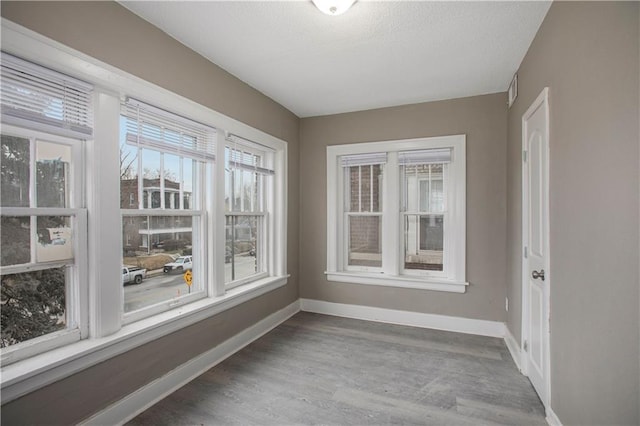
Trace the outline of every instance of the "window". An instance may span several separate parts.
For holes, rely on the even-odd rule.
[[[444,225],[446,213],[447,200],[445,196],[445,188],[449,188],[448,165],[451,160],[451,148],[416,151],[403,151],[398,153],[402,189],[401,193],[402,219],[404,234],[404,257],[403,274],[409,274],[419,271],[431,271],[431,276],[443,276],[444,266]]]
[[[344,209],[344,225],[346,229],[345,236],[348,249],[346,270],[379,271],[382,266],[382,204],[381,189],[383,166],[386,161],[386,153],[345,156],[341,158],[344,171],[344,192],[345,196]]]
[[[3,47],[86,81],[90,84],[2,53],[1,129],[0,162],[1,168],[0,273],[2,280],[2,328],[0,353],[3,367],[3,399],[4,403],[93,365],[111,354],[121,353],[217,314],[286,284],[287,198],[287,143],[122,71],[105,68],[101,62],[26,33],[9,23],[3,27]],[[250,169],[253,178],[240,185],[255,194],[227,212],[225,205],[225,167]],[[235,241],[246,249],[237,253],[235,279],[225,283],[225,252],[227,215],[235,219]],[[252,156],[226,163],[225,150],[234,149]],[[240,255],[250,260],[249,273],[241,274]],[[191,271],[191,286],[187,285],[183,271]],[[246,138],[237,138],[229,133],[230,129]]]
[[[268,201],[273,195],[273,150],[232,134],[226,141],[225,153],[225,283],[228,289],[248,281],[267,275],[267,270],[269,251],[265,249],[270,238],[267,224],[269,207],[274,203]]]
[[[122,107],[120,154],[120,188],[122,201],[129,194],[129,201],[137,194],[138,206],[122,205],[123,265],[145,269],[151,285],[124,286],[124,314],[139,312],[131,318],[137,318],[164,310],[206,296],[207,271],[204,266],[207,255],[207,214],[210,210],[206,199],[212,199],[213,186],[212,182],[216,131],[212,128],[136,100],[128,98]],[[188,285],[182,274],[192,270],[192,282]]]
[[[327,274],[329,280],[461,292],[465,292],[465,137],[462,135],[388,142],[380,142],[333,146],[327,147],[328,181],[328,257]]]
[[[0,203],[2,210],[0,226],[1,276],[1,334],[2,362],[6,364],[79,339],[87,334],[86,306],[81,303],[82,294],[86,294],[86,260],[82,248],[86,243],[86,211],[84,205],[82,182],[83,170],[82,150],[84,138],[91,134],[89,99],[90,85],[3,53],[2,58],[2,90],[3,126],[0,145],[1,181]]]

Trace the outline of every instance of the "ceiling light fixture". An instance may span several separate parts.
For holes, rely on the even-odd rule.
[[[348,10],[355,2],[357,0],[311,0],[314,4],[319,10],[328,15],[334,16],[342,14]]]

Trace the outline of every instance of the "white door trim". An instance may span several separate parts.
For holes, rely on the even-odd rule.
[[[522,267],[522,304],[521,339],[520,346],[522,357],[521,369],[523,374],[529,376],[529,363],[528,352],[524,349],[525,341],[531,341],[529,334],[529,308],[528,287],[529,262],[525,254],[525,248],[529,246],[528,235],[528,161],[523,153],[522,179],[522,245],[521,249]],[[527,152],[527,121],[543,104],[546,112],[546,123],[545,136],[547,141],[546,148],[547,159],[543,171],[547,188],[545,198],[546,211],[542,213],[546,216],[547,225],[549,221],[549,165],[550,161],[549,150],[549,88],[545,87],[536,99],[522,116],[522,152]],[[543,336],[545,349],[543,354],[545,366],[544,383],[546,393],[545,397],[541,399],[547,411],[550,410],[551,389],[550,346],[550,289],[548,289],[544,300],[546,315],[546,332]],[[545,274],[545,281],[547,289],[551,280],[550,274],[549,225],[546,226],[546,256],[544,268]]]

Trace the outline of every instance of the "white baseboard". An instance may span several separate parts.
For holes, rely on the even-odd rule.
[[[300,301],[298,300],[286,307],[274,313],[210,350],[181,365],[175,369],[132,393],[84,421],[82,425],[119,425],[125,423],[173,392],[262,336],[295,314],[300,311]]]
[[[422,313],[389,309],[358,305],[336,303],[310,299],[300,299],[300,310],[317,313],[365,320],[412,326],[486,336],[504,338],[506,329],[505,324],[501,322]]]
[[[505,327],[505,335],[504,339],[507,347],[519,371],[522,372],[522,363],[521,359],[522,353],[520,349],[520,346],[515,338],[507,327]]]
[[[552,409],[549,407],[546,411],[546,415],[547,415],[546,419],[547,423],[551,426],[562,426],[562,424],[560,420]]]

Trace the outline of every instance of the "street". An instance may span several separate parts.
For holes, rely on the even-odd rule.
[[[185,282],[182,273],[177,273],[167,274],[161,273],[161,274],[145,278],[141,284],[137,285],[133,284],[129,284],[124,287],[124,312],[130,312],[136,310],[158,303],[180,297],[189,293],[189,288]],[[235,271],[236,279],[244,278],[255,273],[255,257],[247,256],[236,256]],[[231,262],[225,265],[225,281],[229,281],[231,276]],[[198,288],[198,277],[193,276],[193,289]]]
[[[131,284],[124,287],[124,308],[125,312],[129,312],[164,301],[175,298],[188,293],[189,289],[184,280],[182,274],[164,274],[146,278],[140,285]]]

